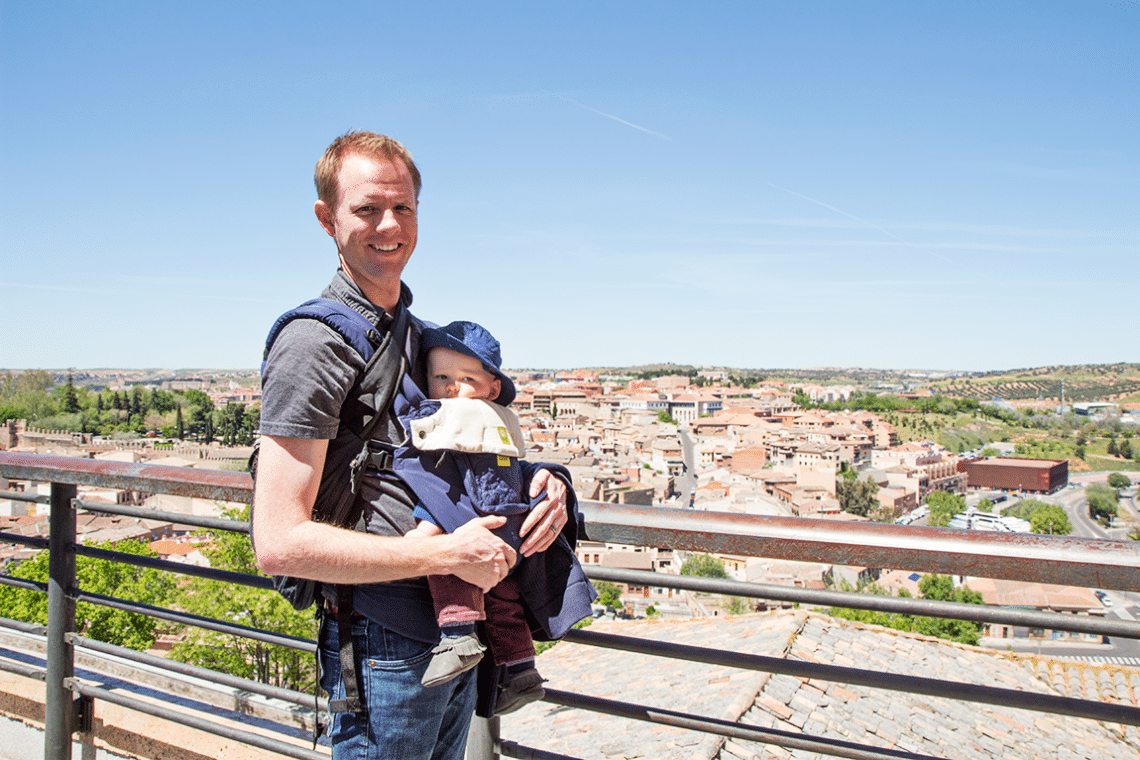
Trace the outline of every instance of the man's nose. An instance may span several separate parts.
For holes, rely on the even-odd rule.
[[[377,224],[377,230],[382,231],[398,229],[399,224],[394,211],[392,210],[386,210],[381,216]]]

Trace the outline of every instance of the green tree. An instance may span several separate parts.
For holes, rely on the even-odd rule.
[[[245,407],[241,404],[230,402],[218,413],[218,430],[222,444],[233,446],[244,440],[246,428],[245,415]]]
[[[1118,447],[1118,456],[1125,459],[1131,459],[1134,455],[1134,448],[1129,440],[1123,440]],[[1140,454],[1140,451],[1135,452]]]
[[[1072,533],[1073,528],[1064,510],[1059,506],[1042,502],[1037,502],[1040,506],[1033,510],[1029,519],[1032,531],[1039,534],[1068,535]]]
[[[836,494],[842,510],[849,513],[864,516],[868,515],[880,505],[876,497],[879,486],[869,479],[854,479],[846,476],[836,479]]]
[[[1085,496],[1089,505],[1089,515],[1106,527],[1117,514],[1117,507],[1118,495],[1115,489],[1105,484],[1093,484],[1085,488]]]
[[[737,615],[749,613],[754,611],[754,602],[750,599],[746,597],[733,596],[728,598],[725,608],[726,612],[730,615]]]
[[[81,556],[76,558],[77,585],[81,590],[156,606],[166,606],[174,590],[174,579],[168,572]],[[156,637],[157,619],[141,614],[131,613],[92,603],[78,602],[76,606],[76,628],[79,633],[93,639],[141,651],[151,648]],[[47,595],[33,590],[0,585],[0,607],[8,617],[42,625],[47,625]],[[48,551],[42,551],[19,565],[10,575],[44,583],[48,577]],[[157,556],[146,543],[134,539],[116,543],[106,542],[94,544],[98,548],[153,558]]]
[[[678,425],[678,421],[674,418],[665,410],[659,410],[657,417],[657,421],[665,424]]]
[[[930,493],[925,497],[924,502],[930,509],[928,524],[933,527],[947,527],[951,519],[957,514],[965,510],[966,506],[964,497],[942,491],[937,490]]]
[[[62,410],[66,413],[73,414],[80,412],[80,406],[77,393],[73,381],[73,375],[69,371],[63,393]]]
[[[1113,472],[1108,477],[1107,481],[1108,485],[1116,489],[1121,489],[1130,487],[1131,481],[1128,477],[1118,472]]]
[[[977,510],[981,512],[988,512],[988,513],[993,511],[994,504],[991,500],[987,498],[983,498],[977,505]]]
[[[173,659],[283,687],[304,691],[311,690],[315,680],[315,664],[312,656],[300,651],[194,627],[183,630],[183,640],[173,648],[169,656]],[[316,638],[315,621],[311,611],[297,611],[276,591],[235,585],[204,578],[192,578],[180,596],[181,606],[185,611],[212,618],[298,637]],[[212,544],[203,551],[214,568],[260,575],[248,536],[241,533],[221,532],[212,536]],[[231,519],[249,520],[249,506],[227,511],[223,514]]]
[[[611,582],[603,581],[598,581],[593,584],[599,595],[598,603],[609,609],[615,609],[619,610],[623,608],[623,604],[621,600],[621,587]]]
[[[692,554],[683,564],[681,570],[682,575],[725,579],[729,577],[722,561],[707,554]]]
[[[980,641],[982,630],[982,624],[978,622],[916,616],[913,631],[924,634],[976,646]],[[964,587],[954,588],[951,577],[932,574],[923,577],[918,584],[922,598],[931,600],[975,604],[984,604],[981,594]]]

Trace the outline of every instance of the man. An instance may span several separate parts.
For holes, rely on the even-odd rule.
[[[459,760],[463,754],[474,702],[473,671],[444,686],[426,690],[419,682],[439,635],[424,575],[454,575],[487,591],[505,577],[516,553],[489,531],[505,522],[501,516],[472,520],[451,534],[415,539],[402,536],[413,527],[414,497],[400,481],[371,469],[362,487],[367,503],[367,532],[343,529],[311,519],[329,440],[336,437],[342,403],[361,369],[360,360],[335,331],[314,319],[291,321],[274,342],[264,368],[260,452],[253,530],[259,565],[264,572],[355,586],[353,640],[362,671],[364,712],[336,713],[331,734],[335,757]],[[366,132],[351,132],[333,141],[316,166],[316,218],[336,244],[340,269],[323,295],[347,303],[384,330],[412,298],[400,275],[416,247],[420,175],[406,148],[391,138]],[[567,520],[565,484],[543,471],[535,475],[530,496],[546,491],[549,497],[530,513],[522,528],[524,557],[549,548]],[[320,655],[326,691],[340,690],[336,616],[325,614],[320,629]],[[421,323],[412,318],[406,350],[411,368],[417,367]],[[395,444],[401,433],[393,414],[373,438]]]

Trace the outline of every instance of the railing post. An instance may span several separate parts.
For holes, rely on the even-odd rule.
[[[468,738],[466,753],[466,760],[498,760],[499,755],[494,750],[495,742],[499,739],[500,721],[498,717],[487,719],[475,716],[472,720]]]
[[[75,602],[66,593],[76,584],[76,562],[73,546],[76,535],[76,516],[72,501],[76,498],[77,488],[72,484],[51,483],[49,529],[48,621],[46,639],[45,737],[45,760],[70,760],[75,719],[72,694],[63,682],[74,675],[73,646],[66,640],[66,634],[75,630]]]

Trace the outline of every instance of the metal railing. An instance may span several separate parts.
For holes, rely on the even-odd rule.
[[[5,663],[0,668],[45,679],[45,759],[69,759],[73,732],[88,726],[92,700],[103,700],[288,756],[312,760],[327,754],[128,697],[74,677],[75,649],[106,653],[299,705],[313,705],[313,696],[122,649],[81,637],[75,633],[75,602],[85,601],[312,652],[315,642],[83,591],[75,586],[75,557],[89,556],[261,588],[272,587],[268,579],[82,546],[76,542],[76,509],[163,520],[215,530],[249,531],[249,524],[132,507],[89,503],[76,498],[79,485],[248,503],[252,488],[247,474],[0,452],[0,477],[51,483],[49,539],[0,533],[0,540],[47,548],[51,551],[47,585],[0,575],[0,582],[47,592],[49,602],[44,671]],[[999,534],[795,518],[766,517],[584,502],[580,506],[590,541],[855,566],[879,567],[1140,592],[1140,543],[1022,534]],[[936,696],[1136,726],[1140,725],[1140,708],[1126,705],[702,648],[574,629],[565,639],[581,644],[771,673]],[[585,566],[592,579],[793,603],[831,606],[1140,639],[1140,622],[1032,610],[873,595]],[[851,758],[926,756],[798,733],[790,733],[549,689],[547,702],[720,735]],[[557,755],[498,738],[498,720],[475,722],[468,756],[484,760],[498,754],[523,758],[553,758]],[[4,492],[0,497],[42,502],[42,497]]]

